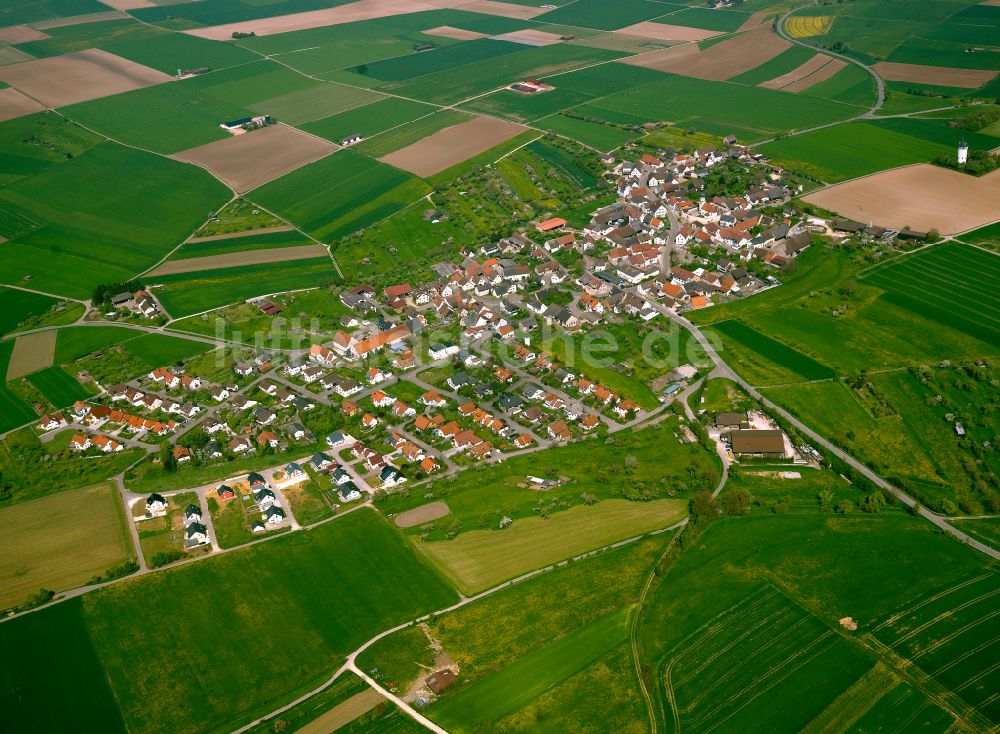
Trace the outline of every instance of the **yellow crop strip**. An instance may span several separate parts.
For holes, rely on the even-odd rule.
[[[834,16],[794,16],[786,19],[785,30],[792,38],[805,38],[823,35],[829,32],[834,20]]]

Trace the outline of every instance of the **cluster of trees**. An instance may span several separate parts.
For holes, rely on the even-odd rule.
[[[127,281],[109,284],[103,284],[96,286],[91,296],[92,303],[95,307],[108,304],[110,303],[112,297],[123,292],[127,292],[134,293],[135,291],[142,290],[144,286],[140,280],[132,279]]]
[[[957,127],[972,131],[977,132],[987,127],[1000,120],[1000,108],[992,106],[978,106],[970,109],[969,113],[953,124]]]
[[[938,156],[933,160],[933,164],[961,171],[976,176],[980,176],[1000,168],[1000,157],[983,150],[970,150],[967,162],[960,165],[953,156]]]

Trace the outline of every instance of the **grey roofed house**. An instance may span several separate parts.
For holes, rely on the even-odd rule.
[[[128,292],[123,292],[112,296],[111,301],[112,305],[117,306],[124,304],[133,300],[133,294]]]
[[[334,463],[330,456],[323,452],[316,452],[310,460],[315,468],[320,469],[330,466]]]
[[[531,400],[539,398],[545,394],[543,389],[536,385],[528,384],[522,389],[522,394],[526,399]]]
[[[200,535],[207,535],[207,529],[204,524],[197,522],[193,522],[188,525],[186,529],[186,539],[190,540]]]
[[[525,403],[522,399],[515,395],[506,394],[500,397],[496,404],[502,409],[508,411],[520,408]]]
[[[361,497],[361,493],[357,486],[352,482],[345,483],[347,484],[342,485],[338,493],[342,502],[347,502],[353,501]]]
[[[336,431],[326,436],[326,441],[329,446],[333,447],[345,442],[344,434],[340,431]]]
[[[249,472],[247,480],[252,487],[258,484],[262,485],[267,486],[267,482],[261,474],[257,472]]]
[[[447,378],[447,383],[454,389],[458,389],[475,383],[477,381],[465,372],[460,372]]]
[[[269,501],[274,503],[276,497],[273,491],[266,488],[262,488],[254,493],[254,499],[257,504],[264,504]]]
[[[344,485],[351,482],[351,475],[344,469],[339,467],[333,472],[332,477],[333,481],[338,485]]]
[[[493,390],[488,383],[478,383],[473,389],[473,393],[478,397],[482,398],[487,397],[493,394]]]
[[[278,523],[285,519],[286,516],[282,508],[277,506],[273,506],[263,513],[266,521],[272,523]]]
[[[201,508],[193,504],[189,504],[185,509],[185,518],[196,517],[201,517]]]

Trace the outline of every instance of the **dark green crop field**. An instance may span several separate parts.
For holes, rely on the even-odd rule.
[[[743,346],[766,357],[770,361],[801,376],[806,381],[832,378],[835,374],[833,370],[805,354],[739,321],[727,320],[714,324],[714,329]]]
[[[90,392],[60,366],[53,366],[31,374],[27,379],[57,408],[64,408],[71,405],[75,402],[90,397]]]

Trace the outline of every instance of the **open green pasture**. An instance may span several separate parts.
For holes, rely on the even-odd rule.
[[[5,183],[38,173],[55,164],[73,160],[102,141],[101,137],[53,112],[42,112],[6,121],[0,124],[0,180]],[[19,233],[18,229],[11,229],[9,225],[17,223],[5,221],[6,217],[0,217],[0,233],[9,239]],[[29,222],[26,229],[30,229],[33,224]]]
[[[991,245],[995,246],[1000,245],[1000,221],[969,232],[960,236],[961,240],[970,244],[981,245]]]
[[[58,330],[54,360],[56,364],[66,363],[104,348],[121,343],[130,339],[137,338],[144,333],[138,330],[115,326],[73,326]]]
[[[401,82],[425,75],[448,71],[469,64],[496,59],[505,55],[523,52],[531,47],[507,41],[484,38],[447,46],[419,53],[374,62],[354,67],[352,71],[386,82]]]
[[[797,68],[810,59],[817,53],[813,50],[797,45],[793,45],[770,60],[746,72],[731,78],[732,82],[755,85],[774,79]]]
[[[712,325],[715,330],[744,347],[763,356],[767,359],[785,369],[795,373],[807,381],[828,379],[834,377],[834,370],[820,363],[808,355],[773,338],[737,320],[727,320]]]
[[[886,671],[899,680],[913,681],[903,661],[868,641],[895,609],[905,609],[969,579],[987,574],[984,557],[936,533],[930,524],[889,508],[879,515],[847,516],[820,513],[779,515],[755,509],[749,517],[714,521],[695,544],[683,550],[673,567],[654,586],[639,625],[640,660],[655,671],[657,706],[666,731],[678,731],[672,723],[678,717],[683,731],[716,729],[721,725],[739,731],[846,731],[895,690]],[[984,629],[977,638],[955,639],[954,656],[974,653],[989,638]],[[919,691],[901,718],[913,715],[934,719],[941,713],[924,709],[927,691]],[[844,630],[838,620],[850,616],[859,627],[855,632]],[[958,698],[953,691],[930,690],[951,704]],[[827,730],[833,719],[841,724]]]
[[[0,388],[0,431],[6,431],[34,420],[37,416],[31,406],[20,397],[11,391],[4,383]],[[0,341],[0,374],[6,375],[9,361],[14,345],[14,340]]]
[[[156,279],[163,286],[154,291],[173,318],[180,318],[266,294],[312,287],[338,280],[337,275],[328,257],[236,267],[163,276]]]
[[[989,344],[1000,345],[1000,298],[987,284],[1000,276],[1000,267],[995,256],[982,250],[957,243],[944,243],[908,256],[902,257],[864,273],[861,280],[885,290],[883,300],[921,315],[941,325],[961,332]],[[933,282],[939,287],[946,286],[952,296],[944,300],[933,298],[928,285]]]
[[[541,129],[574,139],[590,147],[602,152],[609,152],[638,137],[639,133],[612,126],[559,114],[555,114],[537,121],[535,125]]]
[[[95,0],[17,0],[6,4],[3,19],[3,26],[22,24],[51,19],[107,11],[107,6]]]
[[[17,330],[20,325],[31,319],[37,319],[49,313],[60,301],[45,295],[9,288],[0,288],[0,334],[5,334]],[[79,315],[78,310],[73,310],[73,314]]]
[[[677,25],[705,29],[723,32],[732,32],[737,30],[751,17],[751,13],[741,10],[700,7],[691,7],[678,12],[674,12],[660,19],[660,22]]]
[[[951,127],[945,121],[902,118],[895,119],[853,122],[775,141],[760,147],[760,151],[783,166],[829,182],[837,182],[886,169],[921,162],[929,162],[940,155],[952,155],[959,141],[965,138],[972,149],[989,150],[996,146],[996,138]]]
[[[202,342],[161,334],[143,334],[127,341],[123,346],[125,350],[148,364],[153,368],[172,365],[208,351],[213,346]]]
[[[316,89],[326,85],[322,82],[308,77],[271,60],[259,60],[254,62],[195,77],[183,82],[224,102],[241,107],[247,107],[263,101],[305,90]]]
[[[107,142],[70,161],[0,189],[0,205],[23,212],[44,226],[5,245],[7,253],[0,265],[0,278],[12,282],[31,274],[33,287],[51,292],[86,298],[96,284],[123,280],[151,265],[192,232],[205,217],[205,213],[222,205],[229,192],[207,173],[192,166]]]
[[[528,704],[554,685],[571,676],[625,641],[629,619],[627,609],[608,614],[527,655],[500,671],[462,690],[429,710],[430,715],[450,731],[477,732],[483,724],[498,720]]]
[[[290,173],[255,190],[252,199],[296,224],[318,239],[329,241],[374,223],[389,216],[428,193],[431,188],[414,176],[350,150],[343,150]]]
[[[613,30],[637,23],[654,19],[674,11],[681,10],[680,6],[649,0],[617,0],[612,4],[598,0],[578,0],[537,17],[538,22],[570,25],[603,30]]]
[[[416,101],[392,97],[387,97],[368,105],[300,125],[303,130],[337,143],[350,135],[359,134],[369,137],[411,122],[419,117],[432,115],[436,108]]]
[[[57,721],[73,718],[65,707],[39,706],[36,697],[22,693],[47,669],[46,701],[78,700],[93,709],[88,730],[105,731],[121,728],[118,706],[131,733],[227,731],[271,710],[325,680],[347,653],[375,632],[454,601],[455,596],[432,570],[422,565],[391,528],[370,511],[362,510],[313,530],[290,534],[260,545],[165,572],[126,581],[85,597],[81,608],[76,602],[8,623],[0,633],[20,654],[3,656],[6,684],[0,691],[8,715],[46,715]],[[135,621],[152,616],[164,620],[184,618],[184,624],[169,625],[170,655],[161,654],[167,636]],[[67,628],[76,632],[74,644],[51,647]],[[119,706],[108,705],[94,691],[106,694],[108,681]],[[67,623],[70,612],[77,615],[73,626]],[[344,625],[345,615],[355,621]]]
[[[957,43],[919,38],[906,40],[887,59],[892,62],[974,69],[1000,69],[1000,58],[997,58],[998,54],[988,49],[970,52],[967,45]]]
[[[379,87],[380,90],[437,104],[453,104],[530,77],[546,77],[596,63],[620,58],[624,53],[564,44],[556,44],[542,47],[527,47],[523,50],[486,60],[470,63],[451,69],[425,75],[401,82],[387,83]]]
[[[260,114],[267,114],[291,125],[298,125],[318,120],[357,108],[360,108],[386,98],[371,91],[329,83],[320,86],[303,89],[260,101],[249,105],[253,112]]]
[[[806,105],[800,95],[727,82],[711,81],[668,75],[660,81],[635,87],[580,106],[575,111],[585,115],[618,123],[635,124],[668,120],[677,125],[715,134],[736,133],[742,141],[752,142],[770,137],[777,133],[847,119],[859,113],[859,107],[828,100],[812,99]]]
[[[91,393],[85,387],[59,366],[53,366],[29,375],[28,379],[45,397],[55,408],[64,408],[80,400],[88,398]]]

